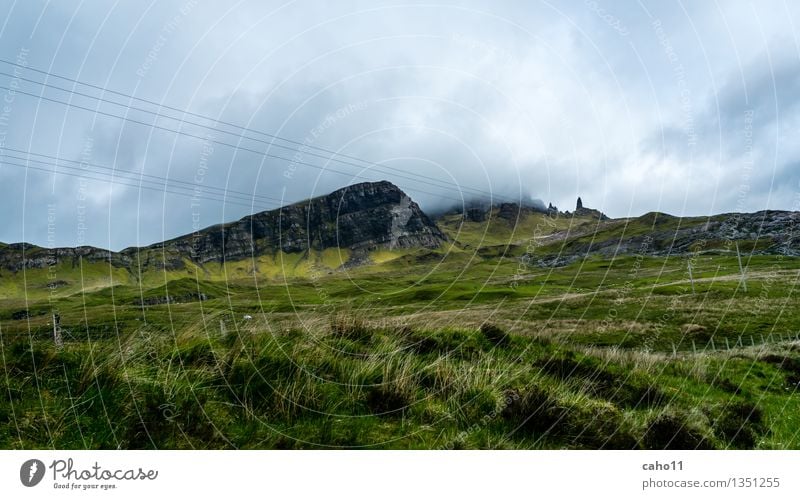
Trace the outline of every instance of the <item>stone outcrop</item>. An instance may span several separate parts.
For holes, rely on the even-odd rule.
[[[580,197],[578,197],[576,204],[576,209],[574,213],[575,216],[586,216],[600,219],[601,220],[608,220],[609,218],[603,213],[598,210],[585,207]]]
[[[800,256],[800,212],[767,210],[754,213],[737,213],[718,215],[706,218],[698,217],[683,219],[662,213],[652,212],[637,218],[607,221],[600,227],[594,226],[584,233],[576,233],[571,240],[565,244],[559,257],[594,254],[607,257],[630,254],[641,254],[654,256],[690,254],[696,252],[706,252],[735,254],[737,243],[742,254],[780,254],[788,256]],[[620,231],[627,224],[633,224],[630,230]]]
[[[208,228],[193,236],[186,236],[155,245],[150,248],[164,248],[170,253],[189,255],[199,263],[239,259],[281,251],[293,253],[330,248],[345,248],[357,250],[408,248],[417,247],[438,248],[447,238],[409,196],[390,182],[357,184],[314,199],[246,217],[236,222]]]
[[[182,269],[185,258],[199,263],[239,260],[281,251],[294,253],[331,248],[345,248],[362,252],[368,250],[382,248],[436,248],[446,242],[447,237],[407,194],[389,181],[358,184],[341,189],[327,195],[246,217],[238,221],[206,228],[196,233],[142,248],[130,248],[117,252],[88,247],[46,249],[23,243],[0,247],[0,268],[14,272],[27,268],[44,268],[57,263],[71,263],[76,266],[80,260],[108,262],[117,267],[131,268],[134,262],[142,268]]]

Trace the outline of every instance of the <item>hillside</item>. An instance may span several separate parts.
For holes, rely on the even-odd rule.
[[[51,269],[46,248],[25,247],[26,261],[15,261],[22,245],[0,246],[0,345],[7,375],[0,383],[9,396],[0,402],[0,441],[5,447],[130,448],[302,448],[325,447],[438,448],[742,448],[783,449],[800,447],[797,423],[800,381],[800,311],[792,306],[800,262],[793,213],[775,212],[684,219],[659,213],[613,220],[585,206],[571,213],[506,204],[446,213],[434,222],[395,186],[371,183],[203,231],[199,247],[190,235],[149,247],[113,253],[87,248],[58,250],[59,259]],[[58,314],[63,347],[54,343],[53,313]],[[735,247],[739,245],[747,280],[743,287]]]
[[[456,208],[432,221],[408,195],[389,182],[360,183],[319,197],[258,214],[150,246],[114,252],[90,247],[48,249],[22,243],[0,245],[0,298],[61,296],[119,286],[151,289],[185,278],[231,282],[256,278],[261,282],[314,278],[336,272],[365,274],[438,264],[459,266],[467,262],[491,262],[500,258],[546,268],[562,266],[590,257],[617,258],[628,255],[671,256],[698,254],[735,255],[737,246],[742,255],[799,255],[800,235],[795,229],[799,213],[779,211],[683,218],[652,212],[636,218],[612,219],[579,203],[574,212],[561,212],[551,206],[547,209],[508,203],[482,207]]]
[[[21,296],[27,292],[63,295],[82,290],[118,285],[156,285],[174,279],[199,275],[208,280],[225,280],[259,276],[263,278],[279,278],[289,276],[307,276],[313,269],[322,272],[372,263],[371,254],[378,260],[387,258],[386,252],[402,254],[409,249],[438,249],[448,238],[408,195],[388,181],[356,184],[319,197],[249,216],[235,222],[209,227],[198,232],[141,248],[135,247],[116,252],[92,247],[64,248],[44,248],[24,243],[0,245],[0,296]],[[23,268],[25,272],[26,289],[20,288]]]

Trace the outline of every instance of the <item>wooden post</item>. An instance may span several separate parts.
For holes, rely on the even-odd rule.
[[[692,339],[692,349],[694,354],[696,354],[696,346],[695,341],[696,340]]]
[[[63,341],[61,328],[60,323],[60,315],[54,312],[52,315],[53,323],[53,337],[55,345],[59,349],[63,347]]]
[[[695,293],[695,287],[693,278],[691,261],[688,261],[687,264],[688,272],[691,284],[692,292],[694,295]]]
[[[746,280],[744,269],[742,263],[741,257],[738,245],[738,242],[736,242],[736,247],[738,263],[740,270],[741,277],[740,282],[742,285],[744,292],[747,293],[747,289]]]

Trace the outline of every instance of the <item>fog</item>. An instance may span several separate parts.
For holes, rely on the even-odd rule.
[[[24,79],[44,81],[46,76],[1,63],[0,90],[5,105],[0,116],[0,139],[5,159],[0,167],[0,204],[5,214],[0,241],[67,246],[86,244],[115,249],[152,243],[362,181],[387,180],[396,183],[432,214],[470,202],[515,202],[573,210],[576,197],[615,218],[659,211],[680,215],[798,208],[800,185],[800,112],[800,45],[793,21],[800,18],[800,6],[787,2],[692,2],[577,2],[557,7],[541,2],[438,2],[436,6],[411,2],[245,2],[211,5],[191,0],[111,3],[93,0],[82,2],[17,2],[1,7],[0,58],[97,86],[87,87],[49,76],[47,82],[67,89],[44,88]],[[61,158],[48,166],[20,159],[8,160],[11,148]],[[103,97],[102,103],[74,92]]]

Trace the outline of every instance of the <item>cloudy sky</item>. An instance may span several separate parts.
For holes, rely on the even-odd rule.
[[[0,241],[67,246],[86,244],[115,249],[147,244],[364,180],[391,179],[431,211],[479,195],[548,202],[572,210],[576,197],[616,218],[657,210],[679,215],[800,208],[800,4],[787,1],[692,2],[599,0],[556,2],[274,1],[7,0],[0,7],[0,99],[0,206],[4,213]]]

